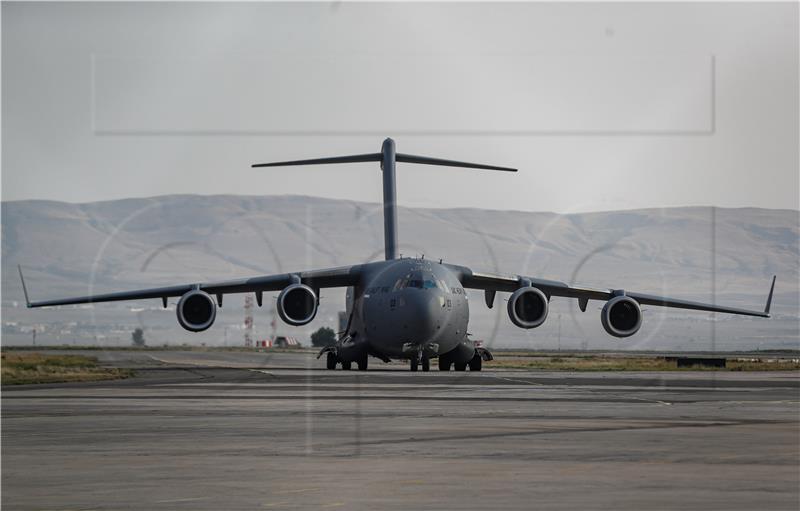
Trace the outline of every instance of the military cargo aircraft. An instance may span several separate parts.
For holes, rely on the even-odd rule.
[[[381,162],[383,185],[385,260],[328,269],[310,270],[216,282],[193,283],[164,287],[33,302],[29,300],[21,268],[20,275],[28,308],[128,300],[161,299],[165,308],[169,298],[178,297],[176,311],[178,323],[187,330],[197,333],[210,328],[226,293],[254,293],[258,306],[262,305],[264,292],[278,291],[277,311],[284,322],[294,326],[309,324],[317,313],[321,288],[346,287],[347,326],[335,344],[324,348],[318,356],[326,355],[327,369],[350,369],[354,362],[360,370],[367,370],[370,355],[382,360],[407,359],[411,370],[429,371],[431,359],[437,359],[439,370],[480,371],[484,360],[491,360],[491,353],[468,339],[469,310],[466,289],[483,290],[486,306],[492,309],[497,292],[511,293],[507,303],[507,311],[512,324],[529,330],[542,325],[546,319],[551,297],[575,298],[581,311],[585,311],[589,300],[605,301],[600,320],[607,333],[620,339],[634,335],[642,325],[642,305],[666,307],[735,314],[768,318],[775,282],[774,276],[764,311],[749,310],[670,298],[618,289],[593,289],[530,276],[484,273],[462,266],[418,258],[398,257],[396,190],[395,170],[397,162],[516,172],[517,169],[397,153],[393,139],[386,138],[379,153],[257,164],[252,167]]]

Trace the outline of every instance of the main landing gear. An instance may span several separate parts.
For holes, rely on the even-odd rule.
[[[476,350],[472,358],[468,362],[455,363],[446,357],[439,357],[438,362],[440,372],[441,371],[450,371],[451,365],[458,372],[465,372],[468,366],[471,371],[482,371],[482,362],[484,358],[484,354],[480,351]]]
[[[482,367],[482,358],[480,354],[476,350],[476,352],[472,359],[468,363],[470,371],[481,371]]]
[[[351,370],[352,366],[352,362],[348,361],[340,361],[336,355],[332,352],[328,352],[326,359],[326,368],[329,370],[335,370],[337,365],[337,364],[341,364],[342,370]],[[362,358],[356,361],[357,366],[359,371],[366,371],[368,367],[368,356],[365,354]]]

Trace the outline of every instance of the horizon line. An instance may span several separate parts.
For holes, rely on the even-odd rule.
[[[485,208],[474,206],[442,206],[408,205],[398,201],[398,207],[410,209],[447,210],[471,209],[486,211],[536,213],[543,213],[561,215],[565,215],[651,210],[703,208],[709,209],[713,208],[726,210],[743,209],[757,209],[769,211],[788,211],[800,213],[800,208],[774,208],[759,206],[722,206],[706,204],[664,205],[655,206],[625,207],[614,209],[595,209],[568,211],[507,209]],[[84,205],[131,200],[148,200],[171,197],[230,197],[253,198],[302,198],[340,202],[345,202],[381,205],[379,201],[371,201],[303,194],[252,194],[218,193],[207,194],[203,193],[167,193],[159,195],[123,197],[85,201],[75,201],[52,199],[29,198],[25,199],[0,199],[1,204],[20,202],[50,202],[80,206]]]

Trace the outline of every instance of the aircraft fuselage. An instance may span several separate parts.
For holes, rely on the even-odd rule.
[[[469,312],[467,296],[457,276],[443,264],[423,259],[399,259],[371,264],[358,285],[347,289],[347,312],[349,320],[345,340],[339,348],[339,357],[344,360],[356,360],[365,352],[383,358],[414,358],[422,355],[428,358],[461,351],[456,361],[461,362],[471,359],[474,349],[467,339]]]

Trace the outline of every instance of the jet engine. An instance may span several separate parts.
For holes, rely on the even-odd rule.
[[[209,328],[214,322],[216,315],[216,305],[211,297],[206,293],[200,290],[193,290],[184,294],[180,299],[177,305],[176,310],[177,318],[180,325],[188,331],[197,332],[203,331]]]
[[[540,289],[533,287],[524,287],[516,290],[511,296],[508,301],[508,313],[512,323],[521,328],[529,329],[539,327],[545,320],[548,313],[548,298]]]
[[[282,320],[288,324],[295,326],[305,325],[313,320],[317,312],[318,305],[316,293],[309,286],[297,283],[286,287],[279,295],[277,301],[277,310]]]
[[[627,296],[617,296],[608,301],[603,308],[601,314],[602,324],[604,328],[610,335],[621,338],[628,337],[636,333],[640,329],[642,322],[642,313],[639,305],[637,301]]]

